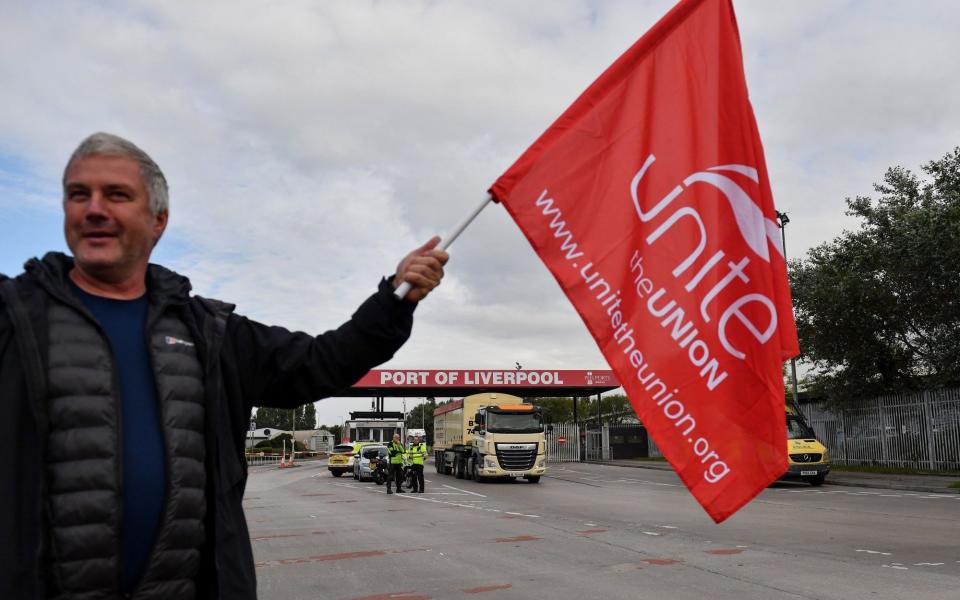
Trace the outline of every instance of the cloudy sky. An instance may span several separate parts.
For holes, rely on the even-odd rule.
[[[127,136],[153,155],[171,181],[171,224],[153,259],[191,277],[196,292],[234,302],[250,318],[316,333],[340,324],[408,250],[449,228],[483,196],[487,188],[584,88],[674,4],[669,0],[572,0],[455,2],[305,1],[281,2],[26,2],[5,4],[0,32],[0,273],[15,274],[27,258],[62,249],[59,178],[66,158],[82,137],[98,129]],[[778,208],[788,213],[787,252],[793,257],[853,226],[844,214],[844,197],[867,194],[891,164],[915,169],[960,144],[960,35],[960,2],[735,0],[749,85]],[[511,368],[516,360],[531,369],[605,369],[605,362],[571,306],[501,206],[490,206],[454,247],[444,285],[417,310],[414,336],[388,366],[394,368]],[[319,421],[332,424],[369,401],[329,399],[318,404]]]

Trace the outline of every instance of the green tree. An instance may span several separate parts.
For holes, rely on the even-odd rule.
[[[573,422],[573,399],[569,397],[539,397],[530,399],[531,402],[541,407],[545,423],[560,423]],[[619,424],[634,418],[635,416],[632,406],[625,395],[609,395],[602,397],[600,406],[603,422],[609,424]],[[597,417],[597,402],[595,397],[582,397],[577,399],[577,418],[580,422],[595,421]]]
[[[426,442],[428,446],[432,446],[434,429],[433,420],[433,413],[438,405],[435,398],[429,397],[425,401],[415,406],[408,412],[405,423],[408,430],[412,428],[419,429],[425,429],[426,435]]]
[[[600,403],[600,411],[602,420],[604,424],[618,425],[636,418],[634,411],[627,397],[621,394],[602,396]],[[596,421],[598,410],[596,398],[582,398],[578,404],[578,417],[580,421]]]
[[[342,426],[338,424],[330,426],[326,425],[322,425],[318,428],[325,429],[331,433],[334,437],[334,444],[338,444],[342,442],[341,441]]]
[[[314,430],[316,427],[316,408],[314,403],[308,403],[296,409],[296,426],[297,430]]]
[[[286,409],[279,409],[268,407],[258,407],[255,415],[253,418],[258,428],[269,428],[274,429],[289,430],[291,426],[291,411]]]
[[[565,423],[573,421],[573,399],[570,397],[540,397],[529,399],[529,402],[540,407],[542,412],[544,423]],[[578,414],[583,401],[581,399],[578,405]]]
[[[259,448],[263,449],[270,448],[279,450],[285,447],[289,452],[290,448],[290,443],[293,438],[290,433],[284,433],[272,439],[262,441],[256,444],[254,448]],[[304,451],[306,448],[302,443],[298,441],[295,449],[298,451]]]
[[[835,402],[892,392],[957,384],[960,380],[960,208],[960,147],[921,168],[928,177],[924,179],[901,167],[889,168],[881,183],[874,186],[879,198],[861,197],[847,200],[848,214],[862,220],[858,231],[844,231],[840,236],[809,251],[805,258],[790,262],[790,273],[802,356],[813,368],[807,379],[809,390],[832,398]]]
[[[259,429],[264,427],[285,430],[289,430],[295,425],[296,429],[301,431],[316,429],[316,407],[312,402],[292,410],[259,406],[253,419]]]

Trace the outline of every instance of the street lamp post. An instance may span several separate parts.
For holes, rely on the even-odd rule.
[[[787,261],[787,256],[785,236],[785,227],[790,221],[790,220],[787,214],[776,210],[776,212],[779,222],[778,224],[781,231],[783,253],[785,262]],[[792,393],[794,404],[798,407],[798,386],[796,370],[796,359],[794,356],[791,360]]]

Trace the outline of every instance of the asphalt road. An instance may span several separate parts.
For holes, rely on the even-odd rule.
[[[713,524],[672,472],[589,464],[556,465],[540,483],[480,483],[439,475],[427,465],[427,494],[385,495],[382,486],[330,476],[323,463],[307,463],[294,469],[252,468],[244,502],[255,556],[260,598],[269,599],[417,600],[455,598],[523,599],[628,598],[683,600],[804,599],[960,600],[960,495],[830,486],[818,489],[802,484],[776,484],[722,525]]]

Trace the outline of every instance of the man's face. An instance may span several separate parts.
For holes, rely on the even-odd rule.
[[[422,439],[418,436],[414,436],[414,442],[415,444],[419,444],[421,440]]]
[[[394,434],[393,439],[394,442],[398,442],[400,441],[400,437],[399,434]]]
[[[167,222],[167,214],[152,215],[148,195],[138,164],[132,159],[120,156],[95,155],[73,161],[68,168],[65,179],[64,226],[66,241],[78,265],[85,273],[110,282],[119,281],[145,268],[153,247],[162,234]]]

